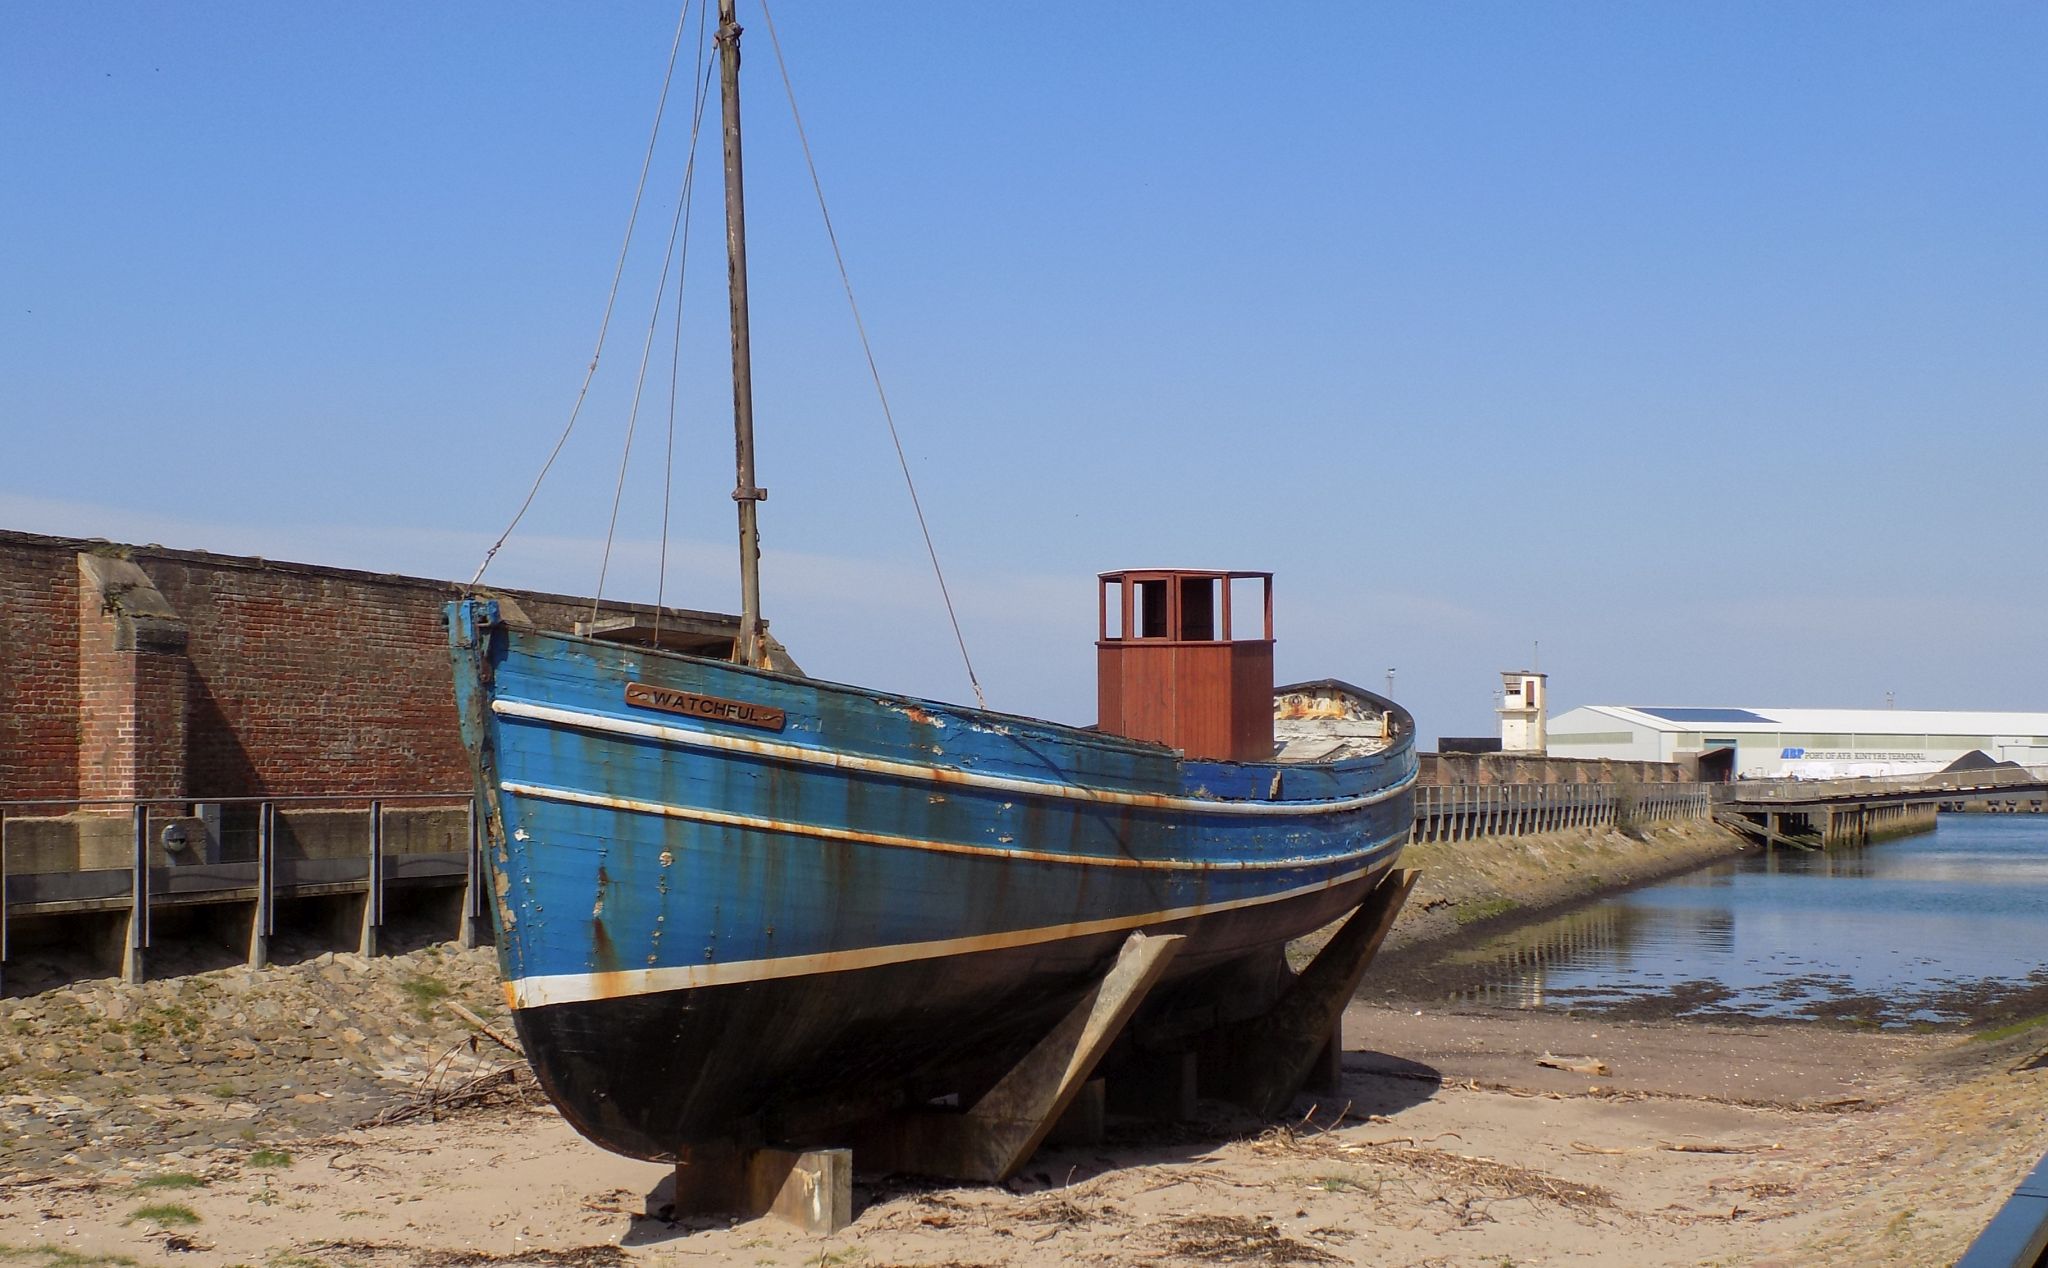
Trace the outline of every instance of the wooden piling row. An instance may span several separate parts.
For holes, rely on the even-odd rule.
[[[1512,836],[1574,828],[1624,827],[1657,822],[1709,820],[1712,810],[1708,786],[1700,783],[1619,784],[1517,784],[1421,786],[1416,789],[1413,840],[1419,843],[1464,841],[1486,836]]]
[[[1860,846],[1933,831],[1936,825],[1937,805],[1933,802],[1917,803],[1867,803],[1825,808],[1822,835],[1823,845],[1827,848]]]
[[[1918,796],[1892,789],[1886,797],[1846,795],[1836,786],[1742,785],[1724,794],[1715,812],[1718,821],[1767,845],[1796,847],[1804,850],[1854,848],[1934,831],[1943,803],[1940,789],[1924,790]]]

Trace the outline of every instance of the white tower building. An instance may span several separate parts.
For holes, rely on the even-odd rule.
[[[1502,700],[1497,710],[1501,720],[1502,752],[1543,755],[1546,750],[1547,675],[1535,670],[1503,670]]]

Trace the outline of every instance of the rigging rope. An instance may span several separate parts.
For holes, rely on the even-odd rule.
[[[986,697],[976,675],[964,639],[893,416],[828,209],[822,185],[802,121],[768,1],[759,1],[825,228],[882,411],[955,637],[972,689],[981,708],[988,708]]]
[[[471,587],[477,586],[493,559],[523,518],[574,428],[584,404],[601,357],[655,150],[690,5],[700,0],[684,0],[674,35],[654,118],[619,255],[592,356],[566,425],[512,520],[487,551],[471,581]]]
[[[693,192],[696,150],[700,132],[703,107],[709,87],[709,68],[705,68],[700,80],[692,124],[689,152],[675,214],[672,221],[659,281],[651,310],[639,363],[601,565],[591,610],[593,623],[598,614],[627,473],[654,338],[657,333],[671,265],[676,263],[678,235],[686,229]],[[675,274],[679,311],[686,275],[687,249]],[[671,402],[670,424],[672,449],[673,407]],[[701,26],[699,67],[702,63]],[[664,561],[666,524],[664,520]]]

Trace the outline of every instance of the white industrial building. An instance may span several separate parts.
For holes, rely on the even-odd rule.
[[[2048,767],[2048,713],[1963,712],[1874,709],[1813,709],[1613,706],[1589,705],[1568,711],[1548,721],[1547,753],[1554,757],[1673,761],[1698,760],[1701,779],[1788,777],[1822,779],[1934,772],[1973,752],[2031,767]]]

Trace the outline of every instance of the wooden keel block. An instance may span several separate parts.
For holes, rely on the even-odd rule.
[[[827,1235],[839,1233],[852,1222],[852,1153],[847,1148],[797,1151],[768,1148],[753,1151],[746,1160],[744,1211],[749,1214],[770,1215],[790,1223],[810,1234]]]
[[[852,1152],[847,1149],[792,1150],[773,1147],[743,1150],[729,1144],[691,1148],[677,1164],[673,1185],[673,1211],[678,1215],[725,1215],[749,1219],[772,1216],[813,1234],[836,1234],[852,1222]]]

